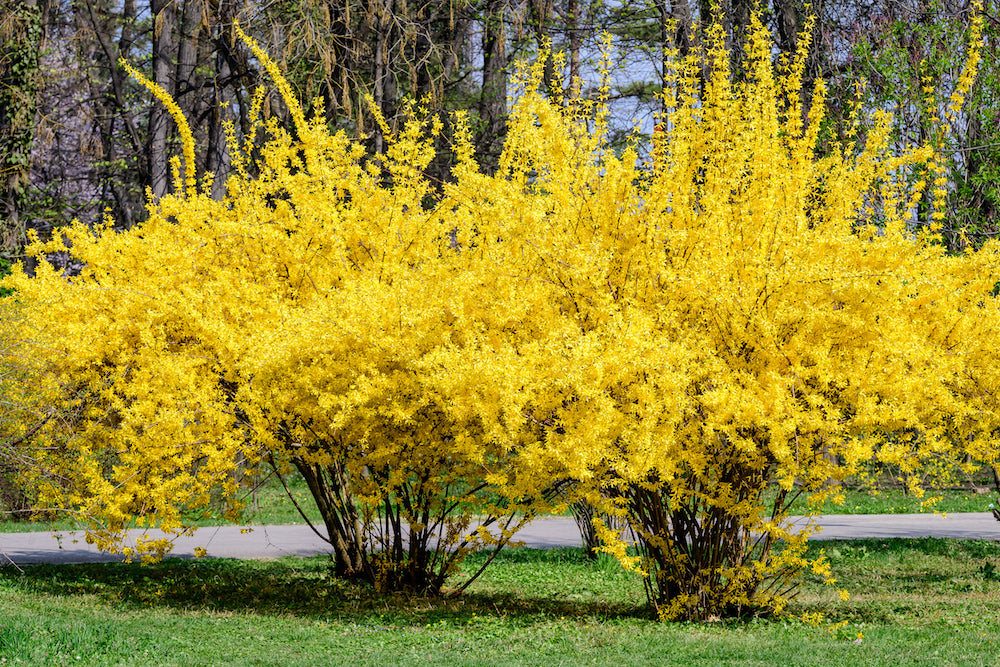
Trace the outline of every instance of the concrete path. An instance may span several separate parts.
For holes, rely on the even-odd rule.
[[[831,539],[940,537],[944,538],[1000,540],[1000,523],[989,513],[957,513],[944,516],[931,514],[895,515],[827,515],[816,517],[816,523],[824,529],[812,539]],[[262,559],[286,556],[306,556],[329,553],[329,546],[306,526],[296,525],[254,527],[251,533],[243,534],[238,526],[199,528],[193,537],[177,538],[171,556],[192,559],[196,547],[204,547],[209,557]],[[117,561],[122,557],[102,553],[86,543],[82,533],[66,532],[57,534],[47,533],[0,533],[0,564],[71,563]],[[580,546],[580,534],[572,518],[546,517],[535,520],[515,536],[527,546],[536,548],[571,547]],[[794,522],[804,526],[805,519],[792,517]]]

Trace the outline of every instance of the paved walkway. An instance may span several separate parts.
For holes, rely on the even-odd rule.
[[[816,523],[824,529],[812,539],[831,539],[939,537],[943,538],[1000,540],[1000,523],[989,513],[957,513],[944,516],[932,514],[890,515],[825,515],[816,517]],[[171,556],[186,558],[194,557],[195,547],[204,547],[209,557],[258,559],[288,556],[310,556],[329,552],[329,546],[306,526],[296,525],[254,527],[251,533],[243,534],[238,526],[208,527],[198,529],[194,536],[176,539]],[[65,532],[61,534],[43,533],[0,533],[0,564],[76,563],[122,560],[118,556],[101,553],[85,542],[82,533]],[[544,548],[580,546],[580,534],[573,520],[565,517],[546,517],[535,520],[515,536],[528,547]],[[792,517],[797,523],[804,524],[806,520]]]

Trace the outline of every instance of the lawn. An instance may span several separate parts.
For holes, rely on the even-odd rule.
[[[650,619],[639,579],[605,558],[591,564],[579,549],[507,550],[469,591],[456,599],[386,596],[331,578],[327,558],[285,559],[276,561],[170,560],[151,566],[118,563],[0,569],[0,661],[9,664],[259,664],[556,665],[560,664],[685,665],[896,665],[901,664],[992,665],[1000,648],[1000,543],[979,541],[893,539],[822,543],[842,587],[853,593],[847,602],[817,579],[807,577],[789,611],[796,616],[824,613],[826,618],[814,625],[795,618],[757,619],[700,624],[659,624]],[[480,557],[474,555],[466,567],[474,567]]]
[[[948,513],[977,512],[988,512],[992,508],[1000,505],[996,492],[979,492],[961,489],[928,490],[922,499],[907,493],[900,487],[868,490],[847,487],[842,490],[843,502],[839,503],[829,500],[813,508],[804,501],[797,501],[792,508],[792,512],[804,514],[814,509],[821,514],[898,514],[943,512]],[[941,501],[930,507],[925,507],[922,503],[932,497],[940,497]]]

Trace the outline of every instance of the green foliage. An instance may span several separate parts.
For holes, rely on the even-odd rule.
[[[929,2],[917,21],[909,17],[877,23],[874,30],[858,36],[845,77],[841,81],[840,105],[845,108],[858,104],[867,110],[883,108],[892,112],[894,120],[894,141],[899,146],[929,140],[936,144],[947,191],[946,217],[943,237],[949,249],[955,252],[970,245],[976,247],[997,234],[1000,222],[1000,193],[996,187],[1000,157],[1000,138],[996,99],[1000,88],[999,31],[995,21],[987,21],[978,39],[974,22],[977,10],[957,12],[945,3]],[[975,38],[983,56],[979,67],[977,83],[968,94],[961,112],[949,115],[950,95],[960,86],[968,47]],[[919,208],[920,223],[930,224],[932,206],[927,198]],[[849,124],[847,118],[840,119],[841,129]]]

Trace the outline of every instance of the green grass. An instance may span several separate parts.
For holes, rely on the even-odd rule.
[[[928,490],[922,499],[906,493],[900,488],[881,489],[874,492],[863,490],[845,488],[842,492],[845,501],[839,504],[828,500],[815,508],[820,514],[898,514],[943,512],[948,513],[977,512],[989,512],[991,507],[1000,506],[996,492],[983,493],[967,490]],[[792,508],[792,513],[806,514],[811,509],[804,500],[799,500]],[[931,507],[923,507],[922,503],[931,497],[940,496],[942,500]]]
[[[117,563],[0,569],[0,661],[9,664],[313,665],[318,664],[578,665],[802,665],[995,664],[1000,645],[1000,543],[923,539],[828,542],[812,547],[826,549],[841,586],[853,592],[850,600],[840,601],[834,589],[808,577],[791,609],[795,614],[823,611],[827,618],[816,627],[791,619],[664,625],[653,622],[645,606],[640,581],[606,559],[590,564],[579,549],[511,550],[502,555],[467,593],[453,600],[381,595],[330,577],[329,560],[318,558],[258,562],[229,560],[169,561],[150,566]]]

